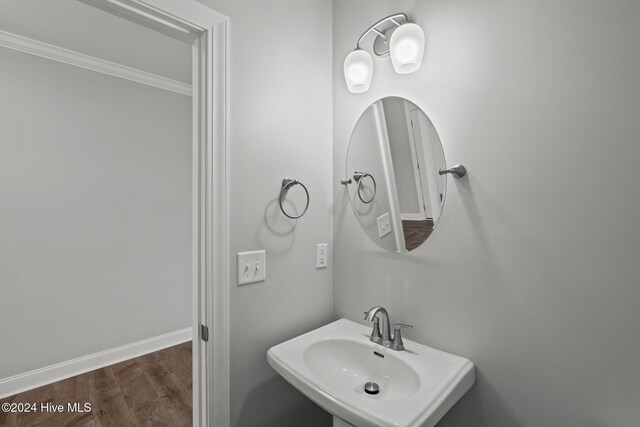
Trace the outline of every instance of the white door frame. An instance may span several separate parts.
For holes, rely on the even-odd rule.
[[[192,44],[192,55],[193,179],[192,184],[193,236],[192,259],[193,319],[193,425],[227,427],[230,423],[229,388],[228,315],[228,248],[226,156],[227,134],[227,38],[228,18],[195,0],[78,0]],[[201,324],[208,327],[209,339],[206,343],[201,338]]]
[[[387,126],[386,125],[386,117],[382,100],[378,100],[372,104],[372,108],[377,128],[378,140],[381,158],[385,175],[385,181],[389,197],[390,212],[392,227],[396,244],[396,252],[401,253],[406,252],[406,247],[399,203],[395,174],[391,152]]]

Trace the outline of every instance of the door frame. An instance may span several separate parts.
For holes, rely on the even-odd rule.
[[[382,100],[378,100],[372,104],[372,109],[376,123],[379,147],[383,168],[385,175],[385,181],[388,191],[391,221],[396,245],[396,252],[401,253],[406,252],[406,245],[401,215],[395,174],[391,152],[387,126],[386,125],[386,117]]]
[[[228,259],[228,243],[227,138],[228,117],[227,108],[227,45],[228,17],[194,0],[78,0],[85,3],[191,44],[192,48],[192,209],[193,213],[192,248],[193,406],[193,425],[224,427],[230,426],[229,367],[229,298],[227,286],[229,274]],[[208,328],[208,341],[202,340],[201,325]]]

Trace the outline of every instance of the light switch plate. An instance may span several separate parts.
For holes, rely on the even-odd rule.
[[[381,216],[377,218],[377,222],[379,235],[379,239],[390,233],[391,231],[390,217],[389,213],[386,213]]]
[[[237,254],[237,271],[238,285],[242,285],[252,283],[263,281],[266,279],[266,260],[265,256],[266,254],[265,250],[258,250],[260,251],[242,252]]]
[[[325,268],[327,267],[328,263],[328,244],[324,243],[320,243],[322,244],[317,244],[316,263],[316,269]]]

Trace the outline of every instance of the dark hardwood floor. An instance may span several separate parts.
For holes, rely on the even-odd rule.
[[[182,344],[93,371],[6,398],[0,400],[0,404],[5,403],[35,403],[37,410],[32,413],[7,413],[0,410],[0,426],[50,427],[69,426],[192,426],[192,360],[191,342]],[[69,412],[67,403],[91,404],[91,411],[82,413]],[[41,411],[41,404],[64,405],[64,411],[60,413]]]
[[[402,220],[406,249],[410,251],[416,248],[426,240],[433,231],[433,220]]]

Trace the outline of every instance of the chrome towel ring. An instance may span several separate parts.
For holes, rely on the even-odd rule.
[[[377,191],[377,187],[376,182],[374,178],[370,173],[359,172],[355,171],[353,176],[354,180],[358,183],[357,188],[357,192],[358,196],[362,202],[366,204],[370,204],[374,199],[376,195]],[[362,183],[367,176],[372,180],[374,188],[373,194],[370,200],[364,200],[361,193],[361,187]]]
[[[304,184],[299,181],[294,179],[284,178],[282,182],[279,199],[279,205],[282,212],[285,216],[291,219],[297,219],[303,216],[307,211],[309,206],[310,200],[309,192]],[[306,194],[306,205],[304,209],[300,215],[296,216],[289,215],[285,210],[283,206],[283,198],[287,191],[295,185],[300,185],[304,190]]]

